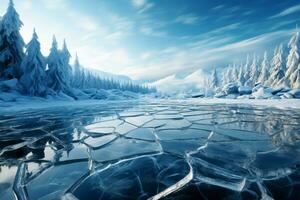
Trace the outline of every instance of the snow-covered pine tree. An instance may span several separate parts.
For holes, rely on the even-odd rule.
[[[246,62],[243,68],[245,69],[243,69],[244,73],[244,81],[245,79],[244,84],[244,85],[249,86],[250,86],[250,81],[251,83],[250,76],[250,62],[249,55],[247,55]]]
[[[293,83],[293,88],[300,89],[300,63],[298,67],[298,68],[294,75],[293,75],[295,79]]]
[[[271,65],[272,65],[271,70],[270,76],[267,82],[267,85],[270,86],[274,87],[276,86],[285,85],[285,68],[283,54],[283,45],[281,44],[280,46],[275,48],[274,53],[274,54]]]
[[[296,81],[297,77],[297,70],[299,66],[299,33],[297,30],[296,32],[292,37],[288,44],[288,46],[290,49],[289,54],[287,60],[286,72],[285,77],[290,87],[294,87],[294,82]]]
[[[226,72],[226,77],[227,81],[225,82],[229,83],[232,83],[234,78],[233,75],[233,69],[231,65],[228,65]]]
[[[73,68],[73,75],[71,84],[72,82],[72,87],[77,88],[82,88],[82,71],[79,60],[77,53],[76,52],[76,56]]]
[[[70,63],[70,59],[71,55],[67,47],[66,40],[64,40],[63,45],[63,47],[60,53],[62,62],[62,69],[64,78],[65,86],[66,84],[67,88],[70,88],[70,83],[72,71],[72,69],[69,63]]]
[[[262,60],[261,67],[261,72],[258,78],[258,81],[259,83],[265,85],[270,75],[270,64],[268,60],[267,52],[265,52],[264,55],[263,62]]]
[[[210,83],[210,87],[215,90],[219,85],[219,80],[218,75],[216,69],[214,69],[211,76]]]
[[[5,79],[20,78],[21,74],[20,70],[20,66],[24,56],[24,48],[25,44],[21,35],[20,34],[20,29],[23,24],[19,17],[19,15],[15,9],[14,4],[12,0],[10,0],[8,8],[1,21],[0,34],[1,39],[0,46],[0,78]]]
[[[250,70],[250,77],[251,83],[250,83],[252,86],[255,85],[258,80],[259,72],[258,63],[258,59],[256,55],[254,55],[253,58],[252,65],[251,63]]]
[[[83,69],[82,69],[80,74],[81,78],[80,85],[80,89],[83,89],[85,86],[86,78],[85,74],[85,70]]]
[[[68,87],[65,80],[66,80],[65,77],[63,69],[63,62],[61,57],[61,53],[58,50],[57,46],[57,42],[55,36],[53,38],[52,46],[50,50],[50,53],[47,59],[48,68],[47,73],[47,82],[49,87],[55,91],[64,91],[68,89]]]
[[[38,40],[38,37],[34,29],[34,32],[31,40],[28,44],[27,43],[25,56],[22,63],[22,75],[20,79],[20,87],[22,91],[21,92],[25,94],[27,94],[31,96],[45,96],[47,87],[46,86],[46,76],[45,72],[46,64],[45,59],[41,53],[40,48],[40,44]]]
[[[239,72],[236,64],[234,64],[233,67],[232,71],[233,75],[232,78],[233,76],[233,81],[231,82],[238,84],[239,80],[238,82],[239,78]]]
[[[221,80],[222,78],[221,82],[222,80],[222,85],[226,85],[228,83],[227,79],[228,81],[227,76],[227,70],[229,69],[224,69],[222,72],[222,76]]]
[[[244,85],[246,81],[244,75],[244,70],[242,69],[244,69],[242,65],[239,67],[238,74],[238,85],[240,86],[244,86]]]

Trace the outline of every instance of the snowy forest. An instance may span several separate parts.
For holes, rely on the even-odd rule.
[[[61,49],[59,49],[55,36],[53,37],[52,46],[50,50],[50,54],[47,56],[42,55],[38,35],[34,29],[32,38],[28,44],[25,44],[20,32],[20,30],[23,24],[15,8],[12,0],[10,0],[7,10],[0,21],[0,84],[0,90],[6,92],[13,89],[21,94],[31,96],[40,96],[42,97],[60,94],[66,95],[76,99],[79,96],[85,96],[91,89],[98,90],[106,90],[127,91],[144,94],[147,93],[156,92],[156,88],[151,88],[145,85],[139,85],[132,82],[123,82],[116,80],[103,78],[96,74],[81,66],[77,54],[74,65],[69,64],[71,56],[65,40]]]
[[[287,45],[281,44],[275,48],[273,55],[269,57],[266,51],[262,57],[255,55],[251,57],[248,55],[245,63],[237,64],[235,63],[230,65],[219,74],[217,73],[216,69],[213,70],[210,78],[206,82],[206,86],[209,90],[222,95],[220,92],[230,88],[239,88],[245,92],[250,94],[253,87],[260,87],[279,88],[287,90],[294,89],[300,89],[300,64],[299,53],[300,49],[299,34],[297,28]]]
[[[13,0],[10,0],[6,12],[0,20],[0,90],[4,101],[8,93],[16,93],[28,96],[49,97],[57,96],[78,99],[106,99],[112,92],[116,99],[118,95],[131,97],[138,93],[143,94],[153,93],[157,92],[156,88],[152,84],[148,85],[137,84],[131,81],[125,81],[117,79],[103,77],[94,71],[85,68],[81,65],[77,53],[75,56],[75,62],[70,65],[71,54],[64,39],[61,49],[54,35],[53,37],[49,55],[46,56],[41,53],[41,46],[36,30],[33,30],[32,39],[26,45],[21,35],[20,30],[23,24],[14,6]],[[279,44],[273,52],[265,52],[262,56],[255,55],[247,56],[246,62],[230,64],[221,71],[213,70],[211,76],[205,79],[204,84],[198,85],[206,93],[200,96],[224,98],[232,94],[234,98],[240,96],[251,95],[260,90],[260,93],[269,93],[266,98],[273,98],[276,93],[281,94],[274,97],[283,98],[283,93],[287,93],[284,98],[300,98],[300,82],[299,33],[296,28],[288,44]],[[166,84],[173,84],[170,81]]]

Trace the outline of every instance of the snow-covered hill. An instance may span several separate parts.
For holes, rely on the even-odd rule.
[[[93,69],[89,69],[89,71],[90,71],[96,75],[100,76],[103,79],[112,79],[116,81],[121,82],[127,83],[128,82],[132,82],[132,79],[129,77],[125,75],[120,75],[114,74],[99,70]]]
[[[152,83],[151,85],[155,87],[161,92],[169,94],[188,93],[193,92],[204,91],[203,87],[205,84],[205,78],[206,74],[201,70],[199,70],[187,76],[182,78],[175,75],[172,75],[159,80]]]

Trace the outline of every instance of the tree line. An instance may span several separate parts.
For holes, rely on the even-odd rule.
[[[295,89],[300,89],[300,63],[299,54],[300,48],[299,33],[297,29],[292,36],[288,44],[286,45],[281,44],[275,48],[272,58],[270,59],[267,52],[265,52],[261,60],[259,56],[253,55],[251,61],[249,55],[247,56],[246,63],[236,64],[232,64],[223,70],[220,77],[215,68],[213,71],[208,81],[207,86],[208,87],[215,90],[220,87],[230,83],[233,83],[239,86],[243,86],[252,87],[259,84],[270,87],[287,87]]]
[[[81,66],[77,55],[73,66],[70,65],[70,61],[71,55],[69,51],[65,40],[64,40],[62,49],[59,49],[55,36],[53,37],[52,46],[50,50],[50,54],[46,57],[42,55],[38,36],[35,30],[33,32],[32,38],[28,44],[25,43],[20,33],[20,30],[23,24],[14,6],[13,0],[10,0],[7,10],[0,21],[0,80],[5,80],[18,79],[18,88],[21,93],[32,96],[45,96],[48,94],[55,94],[59,92],[63,92],[72,96],[72,88],[83,89],[95,88],[98,89],[118,89],[124,91],[130,91],[140,93],[146,93],[155,92],[156,88],[151,88],[145,85],[140,85],[130,82],[126,83],[111,79],[105,79]]]

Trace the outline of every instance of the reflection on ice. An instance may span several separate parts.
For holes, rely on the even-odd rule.
[[[73,199],[183,199],[299,199],[300,193],[300,112],[296,110],[281,110],[269,108],[229,105],[197,105],[188,101],[168,101],[133,102],[101,104],[89,107],[77,106],[62,107],[58,109],[26,110],[15,113],[1,113],[0,121],[0,199],[8,200],[23,199],[34,200]]]

